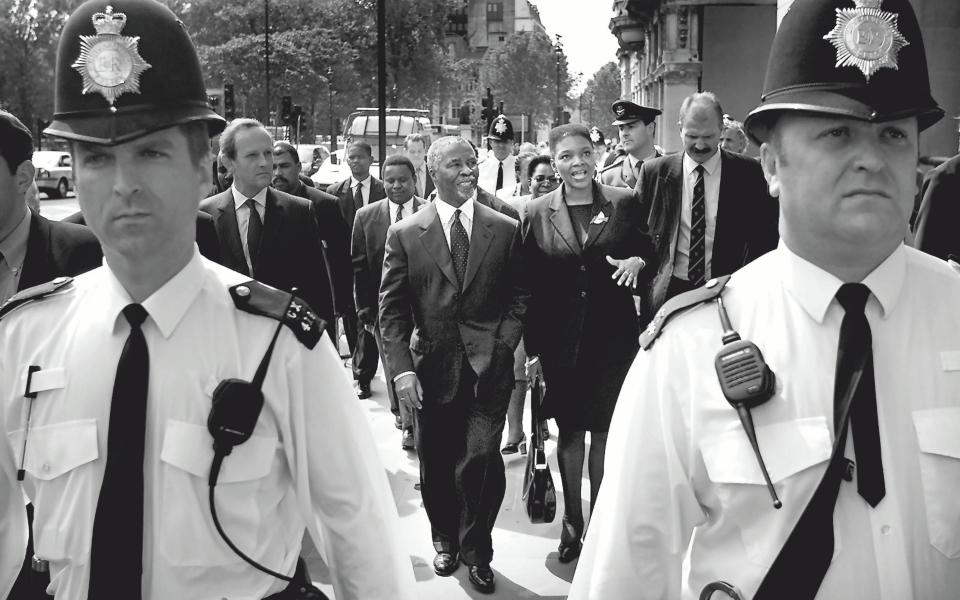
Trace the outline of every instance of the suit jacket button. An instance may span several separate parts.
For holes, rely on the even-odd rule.
[[[584,272],[586,271],[586,267],[585,265],[581,265],[580,268],[581,271]]]
[[[587,296],[587,292],[585,291],[581,291],[580,294],[581,297],[584,298]]]

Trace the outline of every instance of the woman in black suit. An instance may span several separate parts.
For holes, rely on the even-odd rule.
[[[542,365],[546,390],[542,414],[555,418],[559,430],[558,457],[564,496],[564,518],[559,550],[560,562],[569,562],[579,555],[584,526],[581,492],[586,432],[591,432],[588,466],[593,507],[602,478],[607,433],[620,387],[638,350],[639,323],[631,293],[647,283],[645,263],[652,259],[652,246],[639,212],[639,201],[632,190],[603,185],[594,181],[596,158],[588,131],[583,125],[571,124],[554,128],[550,134],[550,147],[554,164],[563,182],[557,190],[529,202],[523,229],[523,252],[530,275],[530,297],[525,343],[532,370]]]

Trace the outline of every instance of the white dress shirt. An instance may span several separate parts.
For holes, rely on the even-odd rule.
[[[739,587],[748,599],[753,596],[825,473],[833,441],[833,393],[839,331],[844,312],[834,296],[842,281],[795,255],[781,242],[779,248],[735,272],[723,297],[734,328],[758,345],[777,378],[775,397],[752,410],[759,447],[784,507],[774,510],[755,457],[737,415],[722,394],[713,366],[722,333],[715,303],[700,306],[671,321],[650,351],[640,351],[621,390],[608,440],[604,481],[569,596],[570,600],[611,598],[693,600],[707,583],[721,579]],[[835,546],[832,562],[816,598],[824,600],[952,600],[960,589],[960,310],[960,279],[944,262],[902,245],[862,282],[872,290],[865,311],[872,333],[878,415],[886,496],[873,510],[857,493],[856,481],[842,482],[834,514]],[[851,434],[844,454],[855,461]]]
[[[284,326],[280,332],[263,387],[265,402],[252,437],[225,458],[216,490],[217,513],[224,528],[239,548],[265,566],[292,575],[305,529],[326,559],[337,599],[415,599],[412,565],[399,542],[397,513],[375,443],[336,351],[326,336],[310,351]],[[6,597],[20,566],[26,542],[21,486],[36,507],[35,554],[50,562],[50,592],[63,600],[86,599],[92,529],[106,458],[111,395],[118,359],[130,328],[120,312],[131,300],[107,265],[75,278],[72,289],[15,311],[0,322],[0,514],[0,597]],[[150,315],[143,326],[150,362],[144,466],[143,600],[180,600],[259,599],[283,589],[287,584],[248,566],[226,546],[213,526],[207,500],[212,441],[206,425],[213,389],[225,378],[251,379],[278,325],[277,321],[236,309],[227,288],[249,279],[200,257],[197,249],[188,265],[141,304]],[[40,390],[33,404],[25,458],[26,479],[20,485],[14,476],[21,460],[26,418],[25,377],[29,364],[42,367],[33,380]]]
[[[697,167],[698,163],[684,153],[683,158],[683,182],[681,216],[675,251],[673,276],[687,280],[691,236],[693,191],[698,179]],[[713,156],[703,163],[704,171],[705,215],[706,219],[705,230],[705,278],[711,278],[712,249],[715,233],[718,208],[722,161],[719,149]]]
[[[478,186],[479,187],[491,194],[495,194],[498,170],[501,161],[498,161],[493,152],[491,151],[484,160],[479,163],[478,167],[479,171]],[[503,166],[503,187],[511,187],[517,181],[515,167],[516,158],[513,154],[509,154],[502,162]]]
[[[391,225],[396,222],[397,211],[400,205],[388,199],[387,201],[389,214],[389,222]],[[412,196],[411,199],[401,205],[403,206],[402,220],[412,215],[414,211],[414,199]]]
[[[249,273],[253,274],[253,262],[249,252],[247,236],[249,228],[250,211],[250,207],[247,203],[248,197],[239,191],[234,184],[231,189],[233,195],[239,233],[243,251],[249,269]],[[267,192],[267,188],[262,188],[252,199],[254,200],[261,224],[265,224],[265,208]]]
[[[455,207],[445,202],[438,196],[435,201],[436,207],[448,248],[450,248],[451,230],[456,210],[459,208],[460,212],[460,220],[467,233],[468,239],[472,239],[472,227],[474,211],[474,204],[476,197],[476,192],[472,197],[466,201],[459,207]]]
[[[360,181],[353,177],[351,177],[350,191],[351,199],[355,196],[355,192],[358,185],[361,186],[361,194],[363,201],[363,206],[368,205],[371,191],[372,179],[369,174],[364,180]]]

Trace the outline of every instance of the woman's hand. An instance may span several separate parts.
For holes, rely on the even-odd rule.
[[[624,259],[615,259],[608,255],[606,259],[608,263],[616,267],[616,269],[611,278],[617,280],[617,285],[634,287],[637,282],[639,273],[646,265],[645,261],[639,257],[631,257]]]

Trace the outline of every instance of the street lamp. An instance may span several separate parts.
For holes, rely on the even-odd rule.
[[[329,117],[330,145],[329,143],[331,157],[337,149],[337,132],[334,131],[334,112],[333,97],[332,78],[333,74],[332,67],[327,67],[326,74],[328,89]],[[332,164],[335,160],[335,156],[331,162]]]
[[[270,57],[269,34],[269,0],[264,0],[265,18],[264,40],[265,52],[265,96],[266,118],[265,122],[269,127],[270,115]]]
[[[556,98],[555,121],[555,126],[559,126],[561,124],[562,116],[562,106],[560,100],[560,95],[561,59],[563,51],[560,34],[555,34],[556,42],[554,49],[556,56]]]

